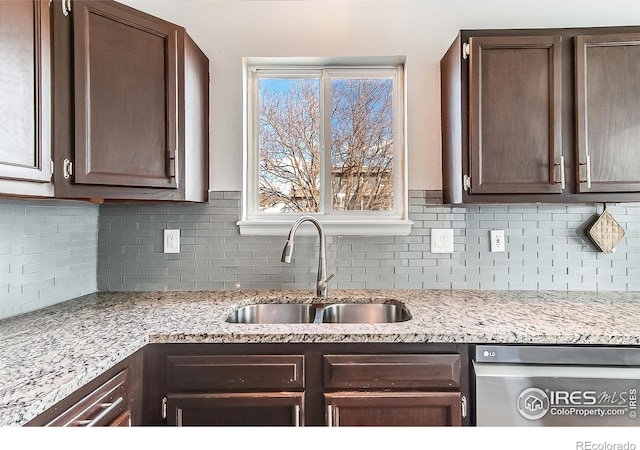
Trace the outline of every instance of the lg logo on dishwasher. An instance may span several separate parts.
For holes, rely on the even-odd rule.
[[[533,387],[523,390],[518,397],[516,406],[520,414],[528,420],[538,420],[549,414],[556,416],[606,417],[615,416],[627,416],[631,419],[637,418],[637,389],[631,389],[624,391],[572,391],[541,389]]]

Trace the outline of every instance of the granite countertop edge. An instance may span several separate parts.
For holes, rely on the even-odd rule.
[[[502,291],[451,290],[333,290],[326,302],[400,301],[406,305],[413,317],[407,322],[387,324],[346,324],[244,325],[225,322],[226,317],[239,306],[257,302],[316,302],[310,291],[270,291],[258,290],[135,292],[97,292],[34,312],[0,321],[0,426],[23,425],[96,377],[149,343],[368,343],[442,343],[465,344],[495,343],[512,344],[618,345],[640,345],[640,292]]]

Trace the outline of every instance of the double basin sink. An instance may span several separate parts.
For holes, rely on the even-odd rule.
[[[337,303],[331,304],[309,303],[261,303],[242,306],[230,314],[226,321],[231,323],[254,324],[276,324],[313,323],[317,324],[328,323],[358,323],[362,324],[403,322],[411,319],[411,315],[405,306],[400,303],[374,302],[376,303]]]

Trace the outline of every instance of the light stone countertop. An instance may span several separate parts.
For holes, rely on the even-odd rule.
[[[640,292],[492,291],[445,290],[332,290],[326,302],[394,300],[404,302],[413,317],[410,321],[390,324],[300,324],[252,325],[225,323],[226,317],[239,306],[257,302],[313,302],[312,291],[263,291],[236,290],[220,291],[95,293],[31,313],[0,321],[0,426],[22,425],[80,387],[149,343],[261,343],[340,342],[561,344],[636,345],[640,344]]]

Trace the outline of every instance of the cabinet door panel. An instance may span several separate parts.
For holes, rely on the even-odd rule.
[[[461,380],[461,360],[459,355],[324,355],[324,388],[329,389],[412,388],[446,388],[459,387]]]
[[[0,84],[0,166],[0,178],[47,182],[51,180],[50,162],[51,156],[51,122],[50,31],[49,1],[0,1]]]
[[[471,48],[470,60],[469,125],[471,194],[552,193],[560,193],[562,189],[559,181],[561,158],[561,38],[557,36],[541,37],[474,37],[469,40]]]
[[[256,393],[198,394],[167,394],[167,424],[175,426],[303,426],[303,415],[304,393],[272,393],[258,392]]]
[[[177,35],[179,28],[170,26],[143,13],[120,7],[116,2],[78,2],[74,3],[75,143],[75,182],[85,184],[176,188],[177,70]]]
[[[640,34],[576,36],[576,82],[578,159],[580,164],[577,171],[579,192],[640,192],[640,89]],[[587,169],[589,173],[591,187],[587,182]]]
[[[300,355],[204,355],[200,356],[167,356],[167,386],[169,390],[214,390],[218,391],[227,390],[284,390],[291,391],[304,389],[304,357]]]
[[[456,392],[338,392],[325,394],[325,403],[327,410],[327,424],[331,426],[460,426],[462,422],[461,394]]]

